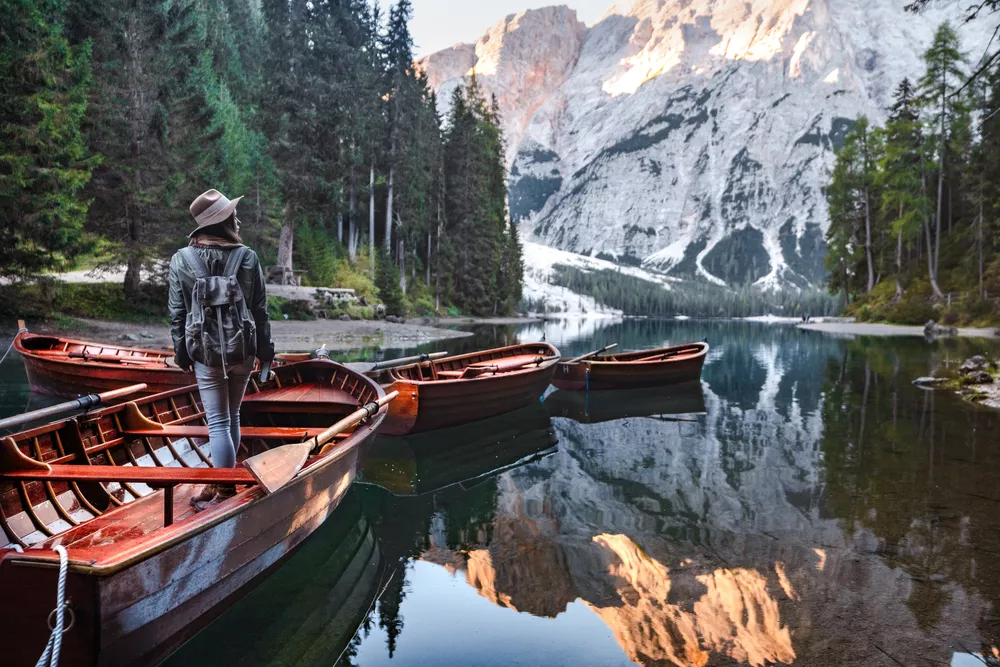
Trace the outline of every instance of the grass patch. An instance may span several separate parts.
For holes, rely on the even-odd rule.
[[[51,320],[69,325],[68,319],[74,317],[100,320],[142,323],[169,323],[169,314],[167,304],[167,285],[143,284],[139,298],[126,298],[122,285],[117,283],[66,283],[48,280],[30,284],[16,284],[0,286],[0,319],[11,320],[28,318]]]

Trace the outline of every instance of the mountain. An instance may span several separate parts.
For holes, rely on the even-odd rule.
[[[471,72],[499,100],[508,148],[510,212],[526,239],[563,250],[684,277],[732,285],[751,282],[766,287],[802,287],[823,282],[827,213],[822,192],[838,146],[860,113],[881,123],[893,89],[905,75],[915,79],[923,72],[922,55],[937,25],[946,19],[960,25],[966,0],[940,0],[919,16],[904,12],[902,0],[638,0],[628,11],[613,10],[589,28],[568,7],[552,7],[508,15],[473,44],[461,44],[425,57],[419,62],[446,111],[452,90]],[[986,20],[959,26],[964,47],[974,59],[983,51],[991,30]]]

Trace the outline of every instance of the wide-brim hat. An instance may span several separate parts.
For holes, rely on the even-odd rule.
[[[192,236],[202,228],[216,224],[225,220],[235,211],[237,205],[242,198],[241,196],[231,200],[215,189],[210,189],[197,197],[190,205],[189,209],[198,226],[187,236]]]

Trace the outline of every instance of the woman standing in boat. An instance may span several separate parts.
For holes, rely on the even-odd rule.
[[[239,410],[256,357],[263,364],[274,358],[262,268],[256,254],[244,245],[239,235],[240,223],[235,209],[241,197],[231,200],[212,188],[196,198],[189,208],[198,226],[189,234],[190,244],[176,253],[171,260],[169,278],[169,305],[175,361],[179,367],[194,371],[206,415],[213,465],[217,467],[234,467],[240,439]],[[198,511],[236,494],[234,486],[208,485],[192,498],[192,503]]]

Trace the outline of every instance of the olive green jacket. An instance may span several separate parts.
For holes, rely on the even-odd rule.
[[[271,336],[263,274],[259,259],[253,251],[248,249],[237,273],[237,278],[243,293],[247,308],[255,322],[257,343],[256,359],[269,362],[274,356],[274,348]],[[196,277],[179,252],[174,254],[170,264],[168,304],[171,318],[171,332],[177,365],[183,368],[191,367],[191,360],[187,353],[185,342],[185,327],[187,314],[191,308],[191,295]],[[221,275],[224,270],[231,248],[195,246],[212,275]]]

